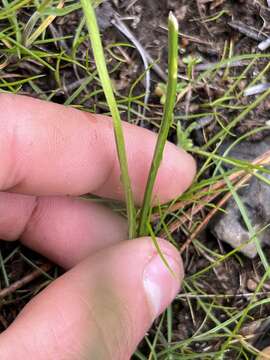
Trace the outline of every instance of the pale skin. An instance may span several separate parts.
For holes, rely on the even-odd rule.
[[[0,94],[0,238],[9,241],[18,240],[66,269],[66,273],[55,281],[32,300],[26,306],[11,326],[0,335],[0,360],[20,360],[25,358],[39,360],[128,360],[156,317],[168,306],[179,290],[183,274],[182,264],[177,250],[165,240],[160,239],[159,244],[176,275],[172,276],[162,262],[149,238],[127,240],[127,223],[122,217],[101,205],[77,198],[80,194],[91,193],[104,197],[123,200],[123,195],[112,127],[111,118],[88,114],[74,109],[21,96]],[[168,142],[154,190],[154,202],[164,203],[179,195],[188,188],[195,174],[195,164],[190,155]],[[123,123],[130,175],[136,203],[141,204],[157,135],[144,129]]]

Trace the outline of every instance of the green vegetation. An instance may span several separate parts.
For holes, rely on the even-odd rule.
[[[43,1],[15,0],[5,1],[0,9],[0,19],[3,23],[0,29],[0,92],[25,93],[50,101],[57,101],[90,112],[98,111],[112,115],[126,196],[130,239],[136,236],[138,230],[140,235],[151,234],[154,241],[156,236],[164,236],[179,247],[188,269],[182,291],[173,304],[160,318],[146,337],[142,347],[133,357],[141,360],[227,359],[233,354],[233,359],[249,359],[258,352],[249,342],[255,337],[255,332],[248,332],[249,326],[260,319],[269,317],[269,260],[257,239],[257,235],[252,226],[247,209],[237,194],[239,187],[245,185],[245,176],[252,175],[269,184],[269,180],[265,175],[270,173],[264,163],[251,163],[231,158],[228,150],[223,157],[218,153],[221,146],[230,136],[234,141],[230,148],[252,135],[260,134],[269,128],[266,123],[260,123],[240,136],[234,131],[238,125],[266,102],[270,94],[269,89],[256,96],[244,97],[244,91],[264,80],[269,68],[270,53],[260,53],[234,54],[233,47],[226,44],[220,61],[199,72],[194,71],[199,62],[197,58],[185,58],[180,79],[176,82],[177,28],[172,16],[169,23],[169,50],[168,85],[161,85],[160,99],[156,96],[156,104],[144,104],[144,92],[141,85],[144,74],[138,73],[126,87],[126,91],[119,90],[114,75],[121,68],[129,66],[128,50],[134,49],[133,45],[123,41],[102,46],[91,3],[85,0],[78,1]],[[168,133],[170,138],[200,159],[200,167],[193,185],[185,194],[168,204],[151,209],[151,199],[153,186]],[[160,135],[155,153],[142,211],[136,213],[131,190],[120,118],[121,117],[136,125],[141,120]],[[220,200],[226,198],[234,197],[250,236],[249,241],[254,241],[257,247],[259,258],[253,263],[240,255],[238,249],[230,250],[214,241],[200,238],[201,231],[218,209]],[[200,100],[198,111],[177,112],[173,118],[172,113],[176,98],[177,106],[189,94],[193,94],[207,85],[211,85],[219,90],[215,96]],[[81,9],[81,4],[85,15],[76,25],[73,34],[55,32],[50,26],[55,20],[63,19]],[[219,130],[210,134],[202,131],[204,143],[201,147],[194,145],[192,135],[202,117],[210,118]],[[239,292],[230,288],[235,278],[240,282],[249,275],[246,270],[256,267],[257,276],[256,285],[252,293],[243,285]],[[21,251],[19,246],[4,260],[0,252],[0,266],[5,284],[9,285],[6,265],[10,258]],[[77,74],[76,81],[67,83],[66,74],[71,72]],[[221,12],[209,20],[216,21],[227,13]],[[95,62],[88,41],[90,33]],[[236,69],[232,66],[239,61],[242,65]],[[52,279],[47,276],[47,283],[39,285],[40,289]],[[226,170],[225,164],[231,164],[230,170]],[[50,84],[43,80],[49,75]],[[179,320],[181,329],[174,325]],[[150,217],[155,222],[153,227],[150,223]],[[191,254],[184,250],[192,248]],[[29,16],[24,16],[20,16],[23,11]],[[223,82],[219,89],[217,82]],[[213,286],[216,281],[220,286]]]
[[[114,95],[113,90],[109,76],[104,55],[97,22],[94,9],[90,2],[86,0],[81,0],[81,2],[84,12],[93,50],[95,61],[102,86],[113,120],[115,137],[117,149],[121,172],[121,176],[125,193],[127,211],[129,227],[129,238],[131,239],[136,237],[136,213],[129,175],[128,170],[127,158],[126,154],[124,137],[122,127],[120,115]]]
[[[164,112],[158,137],[156,147],[154,153],[146,188],[140,218],[138,235],[143,236],[148,235],[147,226],[149,221],[153,189],[157,174],[162,158],[163,152],[170,128],[173,121],[173,114],[176,98],[177,79],[178,71],[178,24],[176,19],[172,13],[171,13],[169,17],[169,60],[168,73],[169,73],[167,86],[166,99],[164,107]]]

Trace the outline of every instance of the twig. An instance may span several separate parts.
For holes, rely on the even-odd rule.
[[[228,64],[221,64],[221,65],[217,62],[213,62],[203,63],[199,64],[194,67],[194,71],[198,71],[196,72],[208,70],[216,66],[220,67],[218,68],[220,69],[228,67],[240,67],[250,64],[248,63],[250,62],[241,60],[243,61],[231,60],[233,61],[226,63]]]
[[[265,40],[265,36],[260,33],[259,32],[259,31],[250,27],[243,23],[244,22],[233,20],[235,21],[228,22],[228,25],[235,30],[236,30],[250,38],[257,41],[261,41]]]
[[[199,299],[197,298],[205,299],[209,298],[213,299],[217,299],[236,298],[241,298],[254,297],[254,293],[233,294],[197,294],[183,293],[176,296],[177,301],[179,299],[188,298],[192,299],[194,298]],[[257,291],[256,296],[265,296],[269,297],[270,293],[270,292],[258,292]]]
[[[23,278],[15,282],[8,287],[1,290],[0,291],[0,299],[2,299],[7,296],[10,295],[19,289],[23,287],[37,278],[42,275],[43,272],[46,272],[50,270],[53,266],[51,263],[47,263],[40,266],[40,269],[37,269],[23,277]]]
[[[149,65],[147,57],[144,49],[140,43],[116,13],[114,13],[114,17],[111,19],[111,23],[125,36],[131,41],[138,51],[139,52],[143,62],[145,71],[145,90],[146,88],[144,102],[146,108],[147,106],[150,94],[151,74],[149,69]]]
[[[204,45],[207,45],[208,47],[213,46],[209,42],[197,37],[189,35],[179,31],[179,36],[185,38],[187,38],[189,41]],[[168,28],[166,26],[162,25],[160,25],[159,28],[163,30],[168,31]]]
[[[110,21],[122,34],[130,40],[137,49],[142,57],[144,63],[145,69],[148,72],[150,72],[149,67],[149,63],[153,65],[151,67],[161,79],[166,82],[167,80],[167,75],[155,61],[148,52],[136,38],[130,30],[124,23],[116,12],[114,12],[114,16],[113,17]],[[146,65],[147,62],[147,67]]]

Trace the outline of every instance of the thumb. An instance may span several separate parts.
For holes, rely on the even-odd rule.
[[[268,347],[264,349],[257,358],[257,360],[270,360],[270,347]]]
[[[159,239],[159,245],[171,268],[175,272],[175,277],[170,273],[160,258],[150,238],[142,238],[135,240],[122,242],[116,245],[101,251],[83,261],[54,282],[27,305],[15,321],[0,337],[0,348],[1,360],[20,360],[27,356],[31,359],[42,360],[53,360],[57,359],[70,360],[107,360],[111,359],[124,360],[129,359],[152,322],[168,305],[173,299],[179,289],[183,274],[180,258],[176,250],[167,242]]]

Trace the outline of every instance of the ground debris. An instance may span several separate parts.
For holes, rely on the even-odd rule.
[[[248,230],[240,212],[239,208],[234,199],[230,199],[227,205],[224,213],[220,213],[214,220],[210,226],[213,233],[218,239],[226,242],[234,248],[239,248],[242,253],[253,259],[257,254],[257,249],[254,237],[251,240],[251,235]],[[247,213],[252,226],[256,234],[258,240],[262,246],[269,244],[270,232],[268,225],[270,221],[270,189],[269,185],[253,176],[248,185],[239,190],[238,193]],[[258,143],[246,141],[241,143],[233,148],[229,155],[234,158],[244,160],[252,160],[269,149],[270,145],[270,137],[267,137]],[[270,174],[263,174],[267,181],[270,179]]]
[[[233,20],[233,21],[228,22],[228,25],[234,29],[245,35],[250,38],[257,41],[264,41],[266,37],[260,33],[261,32],[249,26],[242,22],[237,20]]]

